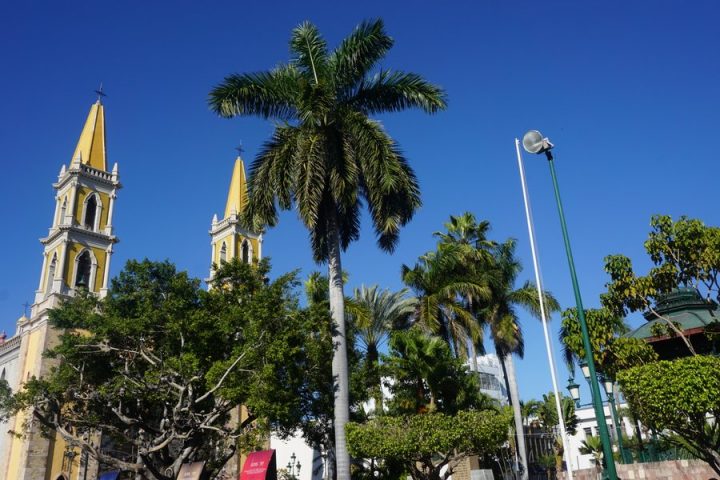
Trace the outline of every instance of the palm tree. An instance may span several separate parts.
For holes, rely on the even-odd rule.
[[[490,223],[486,221],[478,222],[473,214],[468,211],[459,216],[450,216],[450,221],[445,223],[446,232],[435,232],[434,236],[439,239],[438,249],[458,256],[458,264],[463,271],[459,274],[468,278],[472,278],[474,283],[481,285],[488,291],[487,286],[491,280],[487,277],[493,273],[491,266],[493,259],[491,252],[497,246],[495,242],[487,239],[487,234],[490,229]],[[484,352],[482,343],[470,342],[470,355],[474,372],[478,372],[477,351]],[[463,299],[468,310],[473,311],[473,297],[467,294]]]
[[[349,415],[347,362],[341,253],[360,234],[360,213],[363,202],[368,206],[380,249],[392,252],[398,239],[400,228],[409,221],[420,204],[419,189],[414,173],[396,143],[371,116],[415,107],[431,114],[447,107],[444,91],[413,73],[383,70],[371,75],[375,67],[393,45],[393,40],[385,31],[381,19],[361,24],[330,53],[316,26],[307,21],[294,29],[290,39],[291,62],[266,72],[229,75],[210,92],[209,103],[212,110],[223,117],[257,116],[278,121],[274,133],[252,164],[245,220],[254,228],[276,225],[279,209],[288,210],[296,206],[300,218],[308,230],[315,261],[328,264],[330,307],[336,329],[333,340],[337,346],[333,357],[332,370],[338,386],[335,400],[335,428],[338,480],[350,480],[349,458],[344,432]]]
[[[417,310],[414,316],[414,323],[427,332],[437,335],[447,342],[455,356],[462,359],[468,358],[467,344],[482,345],[482,331],[479,324],[463,299],[470,298],[481,300],[488,300],[491,290],[485,285],[477,282],[466,274],[463,264],[464,257],[460,247],[456,245],[449,246],[421,256],[413,269],[403,264],[402,277],[404,283],[414,290],[418,298]]]
[[[527,281],[519,289],[514,289],[518,274],[522,269],[521,265],[515,257],[515,239],[510,239],[494,248],[496,274],[492,277],[494,281],[491,286],[493,298],[477,313],[489,327],[491,336],[506,380],[509,400],[513,410],[519,457],[525,468],[522,478],[527,478],[527,459],[518,389],[513,359],[513,353],[522,358],[524,351],[524,341],[516,307],[523,307],[536,318],[540,318],[540,301],[535,285]],[[559,303],[549,292],[543,292],[544,305],[547,313],[559,311]]]
[[[392,292],[388,290],[380,290],[378,286],[374,285],[368,288],[364,285],[355,289],[352,301],[353,305],[349,312],[354,322],[357,337],[365,350],[369,386],[373,393],[376,411],[381,411],[383,399],[382,394],[381,377],[379,369],[379,350],[387,341],[391,331],[407,327],[411,315],[416,309],[417,299],[407,296],[408,290],[404,289],[397,292]]]

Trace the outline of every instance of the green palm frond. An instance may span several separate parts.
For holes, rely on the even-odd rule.
[[[213,88],[210,92],[208,102],[211,110],[220,116],[228,118],[238,116],[259,116],[266,119],[275,118],[286,120],[296,118],[297,112],[296,102],[297,96],[297,84],[302,82],[301,74],[293,65],[279,67],[268,72],[237,74],[227,76],[222,83]]]
[[[293,63],[298,66],[301,70],[313,79],[315,84],[320,83],[320,79],[324,77],[327,69],[328,56],[327,49],[327,45],[316,26],[309,22],[304,22],[293,30],[291,37],[290,46],[291,51],[294,56]]]
[[[419,108],[428,113],[434,113],[447,107],[446,97],[442,89],[426,81],[420,76],[416,74],[398,71],[381,71],[371,78],[361,81],[354,96],[346,101],[351,107],[367,114],[376,114],[404,110],[410,108]]]
[[[330,55],[328,64],[334,73],[337,88],[344,89],[354,86],[366,76],[370,71],[385,55],[393,45],[393,39],[384,31],[384,22],[380,19],[363,22],[347,37],[341,43]]]

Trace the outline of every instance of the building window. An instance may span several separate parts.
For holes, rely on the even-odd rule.
[[[582,430],[584,430],[585,436],[586,438],[594,436],[593,435],[592,428],[590,427],[586,427]]]
[[[4,381],[6,377],[6,371],[4,367],[0,376],[0,381]]]
[[[223,242],[220,251],[220,258],[219,256],[220,262],[225,262],[227,258],[227,247],[225,243],[226,242]]]
[[[90,195],[85,205],[85,212],[83,224],[85,227],[90,229],[95,230],[95,224],[97,209],[98,205],[96,195],[92,194],[94,195]]]
[[[77,266],[75,286],[80,287],[90,288],[90,281],[92,265],[92,260],[89,251],[85,250],[80,256],[77,262]]]
[[[57,253],[54,253],[52,259],[48,268],[48,273],[46,287],[46,292],[50,292],[52,289],[53,281],[54,281],[57,263]]]
[[[245,264],[250,262],[250,254],[249,245],[247,240],[244,240],[242,244],[241,250],[242,254],[242,260]]]

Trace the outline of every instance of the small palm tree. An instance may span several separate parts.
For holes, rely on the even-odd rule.
[[[582,442],[578,452],[583,455],[592,455],[592,461],[598,474],[602,471],[603,454],[602,443],[599,436],[589,436]]]
[[[366,362],[369,385],[375,400],[375,407],[378,411],[382,409],[382,400],[381,377],[379,366],[379,350],[387,341],[391,331],[408,327],[409,317],[416,311],[417,299],[407,296],[409,290],[403,289],[397,292],[382,290],[376,285],[369,287],[363,286],[355,289],[350,312],[356,331],[357,336],[366,353]]]
[[[288,210],[296,206],[300,218],[308,230],[315,260],[328,263],[330,306],[336,329],[333,340],[337,346],[331,368],[338,387],[335,400],[335,427],[338,480],[350,480],[350,467],[344,432],[349,415],[349,385],[345,331],[341,251],[359,237],[361,205],[367,205],[381,250],[392,251],[397,243],[400,228],[409,221],[420,204],[419,188],[414,174],[397,145],[372,115],[416,108],[432,114],[447,107],[444,92],[415,73],[386,70],[373,71],[393,45],[393,39],[385,32],[382,20],[362,23],[331,52],[315,24],[305,22],[293,30],[290,42],[291,62],[266,72],[229,75],[210,92],[209,103],[212,110],[223,117],[256,116],[277,121],[274,133],[252,164],[245,220],[254,228],[276,225],[279,209]]]

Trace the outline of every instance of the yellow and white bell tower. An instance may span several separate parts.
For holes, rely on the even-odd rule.
[[[42,271],[30,318],[37,316],[43,310],[55,306],[57,299],[69,295],[73,295],[78,288],[84,288],[101,296],[106,294],[108,285],[110,261],[114,244],[118,241],[113,232],[112,218],[117,191],[122,187],[119,182],[117,163],[110,172],[107,168],[105,140],[105,122],[103,105],[99,99],[91,108],[70,163],[68,167],[62,166],[57,182],[53,186],[56,191],[56,207],[52,226],[47,237],[40,240],[44,246]]]
[[[235,161],[226,204],[224,218],[219,221],[217,215],[213,216],[211,229],[209,233],[211,237],[212,252],[211,263],[216,265],[234,258],[238,258],[247,263],[257,261],[262,258],[262,234],[248,231],[241,225],[240,217],[247,203],[247,183],[243,161],[239,155]],[[213,276],[213,270],[211,266],[210,280]]]
[[[29,318],[22,316],[17,325],[17,335],[20,339],[18,362],[19,383],[47,374],[53,361],[44,357],[42,353],[56,344],[59,333],[48,324],[48,310],[58,306],[63,299],[72,296],[82,288],[101,296],[107,295],[110,261],[114,244],[119,240],[114,236],[112,220],[116,195],[120,187],[117,164],[109,171],[107,167],[104,106],[99,98],[91,107],[69,165],[62,165],[58,179],[54,185],[56,206],[49,234],[40,240],[43,246],[43,263],[38,288]],[[32,424],[25,437],[14,437],[4,456],[8,462],[0,461],[0,478],[29,480],[44,479],[52,480],[73,472],[73,480],[80,470],[80,455],[67,455],[73,451],[58,434],[49,439],[41,435],[38,427]],[[14,431],[22,432],[27,414],[21,413],[12,419]]]

